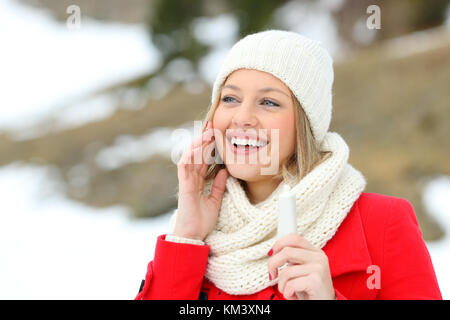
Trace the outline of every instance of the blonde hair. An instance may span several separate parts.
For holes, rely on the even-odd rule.
[[[295,112],[296,134],[296,147],[292,156],[283,163],[281,164],[279,172],[272,178],[293,179],[299,181],[317,166],[331,156],[331,151],[321,151],[317,145],[312,132],[309,121],[300,103],[289,89]],[[219,170],[226,167],[223,163],[217,163],[215,162],[209,166],[205,179],[207,181],[214,179]],[[216,101],[210,105],[209,109],[205,117],[205,121],[212,121],[215,111],[219,103],[221,95],[219,93]]]

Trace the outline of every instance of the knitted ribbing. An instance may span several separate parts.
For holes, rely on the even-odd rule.
[[[205,275],[218,288],[230,294],[243,295],[258,292],[276,283],[278,278],[269,281],[267,264],[268,260],[267,253],[276,241],[276,237],[278,213],[278,197],[284,183],[289,184],[296,196],[297,220],[297,232],[316,247],[321,248],[331,239],[366,185],[365,177],[348,163],[349,153],[349,147],[338,133],[328,132],[321,144],[321,150],[333,152],[331,156],[315,168],[296,184],[292,181],[283,181],[273,193],[264,201],[255,205],[251,204],[238,180],[231,176],[228,177],[217,224],[213,230],[204,241],[210,248],[207,267]],[[176,212],[171,219],[171,227],[175,226]]]

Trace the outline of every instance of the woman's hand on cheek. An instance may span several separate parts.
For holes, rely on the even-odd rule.
[[[291,234],[281,238],[277,241],[269,252],[268,269],[270,279],[274,279],[278,276],[278,289],[287,300],[297,300],[297,293],[302,294],[306,300],[332,300],[336,298],[329,267],[327,255],[320,249],[315,247],[299,235]],[[288,265],[278,274],[278,268],[284,265],[286,262]]]
[[[201,136],[197,138],[187,150],[183,154],[177,166],[178,170],[179,193],[178,194],[178,210],[175,228],[173,234],[184,237],[202,240],[211,232],[217,221],[223,194],[225,190],[228,173],[225,169],[220,170],[217,174],[213,182],[211,192],[209,196],[204,196],[204,186],[208,165],[205,159],[205,153],[211,152],[213,149],[208,147],[214,145],[214,137],[211,123],[209,122],[206,129]]]

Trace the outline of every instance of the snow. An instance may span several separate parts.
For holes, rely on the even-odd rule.
[[[277,24],[282,25],[285,29],[299,33],[307,37],[320,42],[333,58],[338,59],[343,53],[343,49],[337,31],[337,26],[331,11],[339,9],[343,5],[344,1],[332,0],[323,0],[311,2],[289,1],[278,8],[275,12],[275,20]]]
[[[132,163],[141,162],[146,160],[155,155],[160,155],[172,160],[175,165],[181,156],[182,152],[191,144],[195,136],[200,136],[202,128],[202,121],[194,121],[194,126],[188,123],[177,128],[171,128],[161,127],[152,129],[146,134],[138,136],[126,135],[121,135],[116,138],[112,145],[106,147],[99,150],[96,156],[96,163],[98,167],[104,170],[110,170],[117,169],[127,164]]]
[[[0,266],[0,299],[133,299],[137,293],[141,281],[145,276],[147,264],[152,259],[157,236],[168,231],[170,213],[154,218],[135,220],[131,219],[126,208],[120,206],[103,209],[94,209],[64,198],[56,171],[52,168],[24,165],[17,163],[0,168],[0,193],[2,198],[0,204],[0,255],[2,259]]]
[[[124,105],[119,105],[118,98],[111,94],[97,94],[60,108],[50,115],[43,115],[43,118],[35,117],[36,123],[23,127],[19,130],[9,131],[10,138],[15,141],[21,141],[31,139],[35,139],[50,133],[54,133],[70,129],[103,119],[111,115],[115,110]],[[14,120],[10,125],[16,126]]]
[[[0,57],[0,86],[2,94],[2,105],[0,109],[0,130],[20,129],[29,126],[58,111],[58,107],[66,105],[72,100],[82,97],[99,89],[146,73],[155,69],[160,62],[159,52],[152,44],[145,25],[128,25],[99,22],[85,18],[81,8],[81,24],[79,29],[69,29],[65,23],[55,22],[46,10],[33,8],[11,0],[1,0],[0,5],[0,38],[2,42]],[[99,114],[94,112],[93,117],[98,118]],[[103,112],[104,117],[110,112]]]
[[[212,86],[219,71],[219,69],[229,50],[238,39],[238,22],[236,16],[229,14],[222,14],[215,17],[200,17],[193,20],[191,27],[196,38],[200,43],[211,46],[210,52],[199,61],[199,71],[203,79]]]
[[[428,183],[423,192],[423,197],[424,205],[436,220],[439,225],[443,227],[445,234],[443,238],[435,242],[428,242],[427,244],[433,263],[442,294],[444,299],[450,300],[450,277],[449,273],[450,267],[450,176],[441,176]]]

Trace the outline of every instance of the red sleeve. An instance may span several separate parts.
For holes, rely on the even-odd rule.
[[[170,242],[165,240],[165,234],[158,237],[153,261],[148,264],[147,272],[143,288],[134,299],[139,300],[145,299],[150,300],[196,300],[198,299],[206,268],[209,250],[209,246]]]
[[[430,256],[422,236],[413,207],[407,200],[399,198],[392,202],[390,211],[384,232],[383,255],[382,266],[380,266],[381,276],[380,288],[377,299],[405,300],[406,299],[442,299],[442,297]]]

